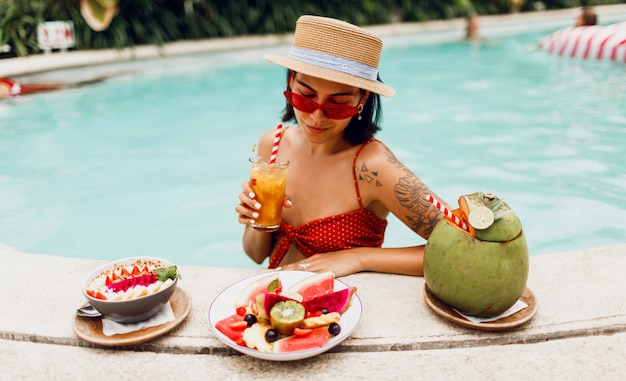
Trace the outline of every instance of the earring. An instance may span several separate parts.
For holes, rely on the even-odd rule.
[[[363,110],[363,104],[359,104],[357,107],[358,113],[358,120],[361,120],[362,119],[362,115],[361,114]]]

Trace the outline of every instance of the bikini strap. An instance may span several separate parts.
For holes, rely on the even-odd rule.
[[[357,176],[356,171],[357,173],[356,162],[358,157],[364,147],[370,143],[377,140],[377,139],[372,138],[361,145],[356,152],[353,161],[353,176],[356,193],[357,198],[359,205],[360,209],[364,209],[361,198],[357,180]]]

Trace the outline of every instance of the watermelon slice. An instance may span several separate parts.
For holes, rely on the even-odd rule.
[[[303,336],[290,336],[279,340],[273,343],[273,352],[278,353],[292,352],[312,349],[324,346],[328,341],[330,336],[327,327],[323,327],[321,328],[312,329],[311,332]]]
[[[350,307],[352,298],[357,289],[356,287],[351,287],[328,294],[316,297],[303,301],[304,306],[306,311],[313,313],[320,311],[325,308],[330,312],[334,312],[343,313]]]
[[[331,270],[304,278],[293,285],[287,290],[287,294],[293,292],[300,294],[303,298],[303,302],[316,297],[333,293],[334,289],[335,275]]]
[[[241,292],[235,303],[235,309],[242,307],[244,308],[249,306],[251,302],[255,304],[257,295],[269,292],[278,292],[283,288],[278,273],[273,273],[266,276],[262,277],[251,283]]]
[[[245,330],[234,328],[236,323],[244,321],[244,317],[237,314],[234,314],[219,321],[215,324],[215,328],[225,335],[230,339],[240,345],[246,345],[243,341],[243,331]]]

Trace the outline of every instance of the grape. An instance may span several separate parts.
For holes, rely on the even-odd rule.
[[[276,341],[278,339],[279,335],[278,336],[278,331],[274,329],[268,329],[265,334],[265,338],[267,342],[271,343]]]
[[[244,321],[246,321],[248,326],[249,327],[256,323],[257,322],[257,318],[255,315],[251,314],[246,314],[244,318]]]

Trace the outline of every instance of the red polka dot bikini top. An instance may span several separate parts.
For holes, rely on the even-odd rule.
[[[381,219],[363,207],[357,182],[356,167],[356,160],[362,149],[376,139],[372,139],[360,146],[353,159],[353,175],[357,198],[360,208],[353,211],[314,220],[297,227],[288,224],[282,221],[279,230],[275,233],[275,237],[279,243],[270,260],[268,268],[277,268],[292,244],[295,244],[304,257],[309,257],[315,254],[359,247],[381,247],[384,239],[384,235],[388,220]]]

